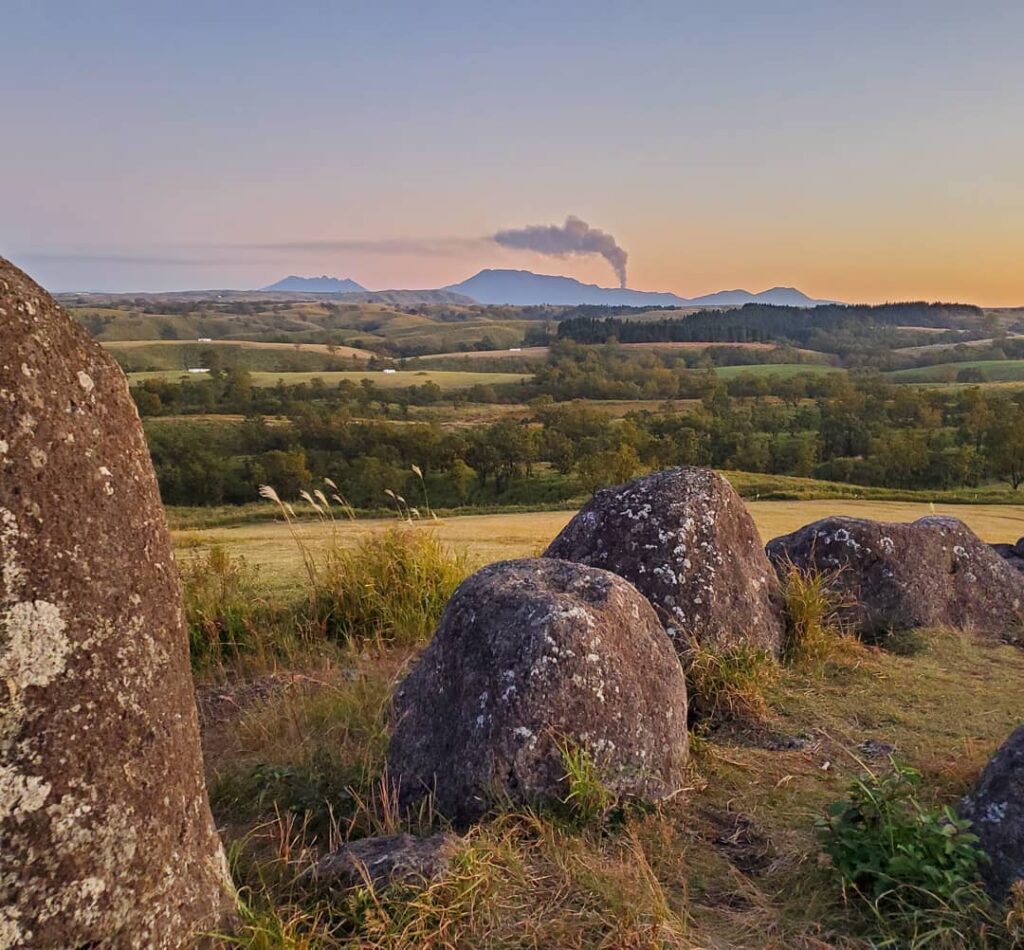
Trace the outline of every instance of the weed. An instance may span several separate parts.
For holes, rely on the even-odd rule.
[[[979,866],[984,857],[967,822],[958,818],[951,808],[927,808],[919,802],[920,772],[894,763],[892,771],[884,775],[866,774],[854,781],[845,800],[833,804],[818,825],[822,843],[843,886],[866,902],[883,937],[900,945],[964,946],[981,925],[993,926],[990,903],[980,883]]]
[[[609,812],[616,802],[616,795],[605,785],[595,760],[585,748],[567,742],[561,746],[561,757],[565,773],[564,780],[569,788],[562,802],[578,824],[584,826],[603,823]]]

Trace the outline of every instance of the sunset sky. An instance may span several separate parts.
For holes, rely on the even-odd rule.
[[[499,229],[561,222],[573,214],[612,234],[629,253],[629,286],[692,296],[725,288],[793,285],[814,296],[846,300],[953,299],[992,305],[1024,304],[1024,3],[917,2],[442,2],[312,3],[5,0],[0,18],[0,250],[53,290],[141,290],[260,287],[290,273],[348,276],[371,288],[441,286],[488,267],[520,267],[614,286],[616,277],[601,258],[550,259],[485,240]]]

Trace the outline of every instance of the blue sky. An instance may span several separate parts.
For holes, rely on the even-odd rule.
[[[1024,192],[1021,187],[1024,5],[941,3],[366,3],[88,3],[6,0],[0,37],[0,82],[6,94],[0,169],[0,249],[54,289],[158,289],[260,286],[288,273],[332,273],[372,286],[439,286],[487,266],[521,266],[611,284],[614,279],[601,259],[548,260],[480,240],[500,228],[560,222],[570,213],[612,233],[629,252],[631,285],[694,294],[735,286],[798,285],[812,294],[846,299],[949,298],[1024,304],[1024,278],[1018,271],[1024,233]]]

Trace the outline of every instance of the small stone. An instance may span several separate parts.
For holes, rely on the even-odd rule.
[[[348,888],[371,884],[378,889],[394,883],[417,884],[439,877],[446,872],[461,840],[455,835],[440,833],[424,839],[404,834],[366,838],[347,843],[321,859],[313,869],[304,876],[303,883],[319,888],[339,887]]]

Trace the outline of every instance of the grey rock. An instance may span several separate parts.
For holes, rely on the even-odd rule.
[[[826,573],[830,588],[843,605],[838,613],[852,628],[865,635],[884,629],[910,629],[934,626],[945,626],[1000,635],[1019,631],[1024,615],[1024,578],[960,521],[955,518],[930,516],[911,523],[888,523],[845,517],[826,518],[768,543],[767,552],[781,573],[789,564]]]
[[[998,750],[983,771],[974,789],[961,803],[960,814],[972,822],[972,830],[980,838],[980,846],[991,860],[981,866],[989,888],[996,897],[1004,897],[1013,881],[1024,879],[1024,724],[1016,729]]]
[[[0,947],[192,946],[194,934],[221,928],[232,907],[232,888],[206,796],[181,594],[158,489],[139,418],[120,368],[42,289],[0,257]]]
[[[347,888],[371,884],[378,889],[393,883],[416,884],[438,877],[446,872],[460,842],[458,836],[442,833],[423,839],[404,833],[395,835],[364,838],[346,844],[322,858],[311,872],[305,876],[304,883],[320,888],[335,887]]]
[[[785,630],[779,586],[753,521],[739,496],[725,479],[709,469],[686,467],[655,473],[596,495],[553,541],[544,555],[607,569],[629,580],[651,601],[681,655],[695,642],[726,650],[745,644],[779,654]]]
[[[688,753],[686,684],[682,668],[650,604],[627,581],[606,571],[548,558],[494,563],[466,580],[451,599],[432,641],[396,692],[394,703],[395,728],[388,752],[389,774],[398,781],[403,808],[418,803],[431,792],[441,813],[461,825],[477,819],[495,800],[523,803],[563,798],[567,791],[561,749],[569,744],[589,752],[607,785],[620,796],[657,800],[681,786]]]

